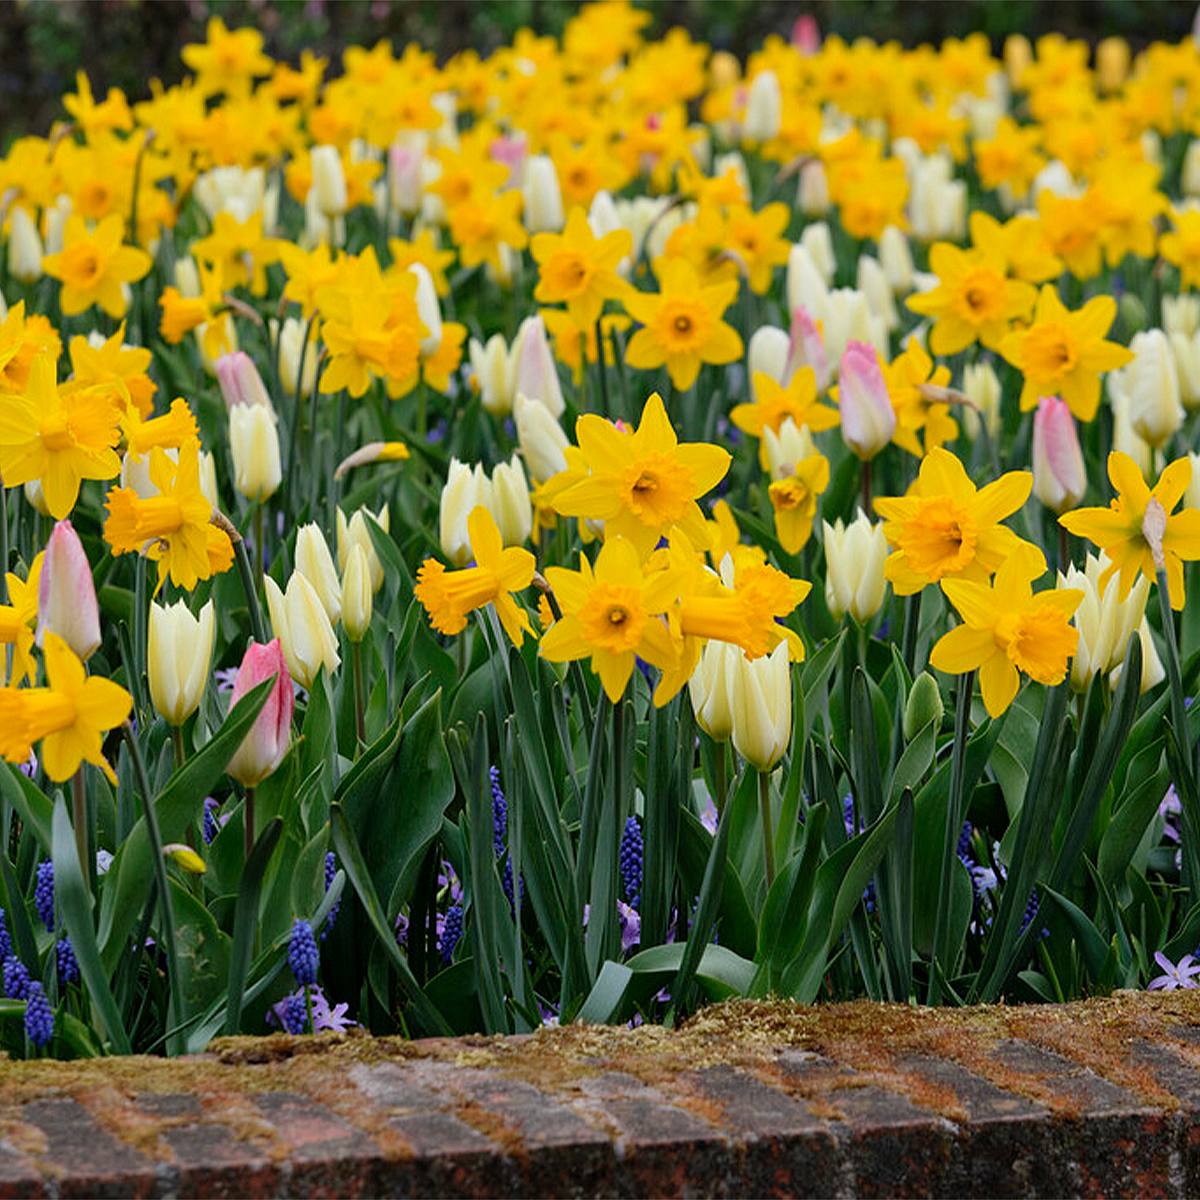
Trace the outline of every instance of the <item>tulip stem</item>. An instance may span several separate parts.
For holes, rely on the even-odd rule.
[[[1070,563],[1069,540],[1068,532],[1064,526],[1058,523],[1058,544],[1059,570],[1065,574]]]
[[[866,459],[861,462],[860,478],[861,482],[861,503],[864,514],[869,518],[873,515],[872,510],[872,460]]]
[[[177,725],[172,725],[171,730],[174,753],[174,760],[176,769],[182,767],[186,759],[186,752],[181,727]]]
[[[245,858],[248,863],[255,844],[255,789],[248,786],[245,790],[245,799],[243,815],[244,823],[244,844]]]
[[[770,772],[759,771],[758,784],[764,848],[766,882],[768,893],[775,879],[775,859],[770,801]]]
[[[362,666],[361,642],[353,642],[351,651],[353,674],[355,718],[356,734],[359,746],[365,746],[366,737],[365,730],[365,719],[364,682]]]
[[[92,884],[92,864],[90,848],[86,789],[82,763],[71,779],[72,801],[72,813],[76,847],[85,884],[90,892]]]
[[[714,784],[716,792],[714,799],[714,805],[719,816],[723,812],[728,786],[727,775],[726,744],[724,741],[715,743],[716,753],[714,757]]]
[[[235,556],[247,601],[254,640],[265,645],[268,640],[252,567],[248,555],[244,539],[238,537],[234,543]]]
[[[265,500],[259,500],[254,510],[254,557],[256,588],[257,592],[261,594],[263,586],[265,555]]]

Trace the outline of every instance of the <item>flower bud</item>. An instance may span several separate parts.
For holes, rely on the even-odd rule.
[[[1125,454],[1132,458],[1144,476],[1148,474],[1151,468],[1153,452],[1150,446],[1134,429],[1131,418],[1133,405],[1124,370],[1116,370],[1109,373],[1105,380],[1113,415],[1113,433],[1112,448]]]
[[[888,332],[895,330],[900,323],[891,288],[885,272],[877,259],[869,255],[864,254],[859,257],[857,265],[857,288],[866,298],[868,306],[873,316],[877,318]]]
[[[344,575],[350,558],[350,548],[355,545],[361,546],[371,569],[371,592],[377,592],[383,585],[383,564],[379,560],[367,521],[372,519],[385,534],[391,531],[392,515],[386,504],[376,513],[367,508],[359,508],[348,522],[340,507],[337,511],[337,542],[338,568]]]
[[[509,463],[498,464],[493,471],[491,481],[491,510],[505,546],[522,545],[528,538],[532,529],[532,508],[528,484],[519,458],[515,454]]]
[[[244,656],[236,677],[230,702],[231,710],[242,697],[263,681],[274,677],[275,682],[253,725],[226,768],[228,774],[246,787],[255,787],[278,768],[289,748],[294,704],[293,687],[278,638],[266,644],[251,643]]]
[[[442,342],[442,319],[434,282],[427,268],[422,263],[412,263],[408,269],[417,279],[415,298],[419,319],[427,331],[420,344],[420,353],[427,357],[436,353]]]
[[[1134,431],[1153,448],[1162,448],[1183,424],[1184,412],[1179,393],[1179,383],[1173,355],[1163,330],[1153,329],[1135,335],[1129,344],[1135,358],[1122,369],[1131,404],[1130,419]]]
[[[750,86],[743,125],[743,134],[746,139],[756,142],[769,141],[778,135],[782,118],[782,93],[778,77],[773,70],[764,70],[755,76]]]
[[[469,356],[483,407],[494,416],[503,417],[512,409],[513,397],[509,352],[502,335],[494,334],[484,345],[472,337],[469,344]]]
[[[389,462],[404,461],[410,458],[410,452],[405,443],[397,441],[381,442],[376,441],[364,444],[341,461],[334,473],[334,478],[339,479],[352,469],[377,462]]]
[[[199,706],[208,682],[215,636],[215,614],[212,599],[203,606],[198,618],[192,615],[185,602],[181,600],[169,606],[151,602],[147,634],[147,668],[151,698],[156,711],[172,726],[181,726]]]
[[[944,703],[935,679],[926,671],[922,671],[915,679],[907,697],[903,718],[903,730],[905,741],[911,741],[915,735],[931,723],[939,728],[944,714]]]
[[[764,325],[756,329],[749,339],[747,353],[748,371],[752,381],[758,372],[764,373],[778,383],[782,383],[788,364],[790,342],[789,335],[783,330],[774,326]]]
[[[999,378],[989,361],[966,365],[964,372],[962,389],[970,404],[963,407],[963,417],[967,432],[973,439],[979,435],[981,420],[990,437],[995,437],[999,434],[1001,389]]]
[[[841,359],[839,375],[839,401],[843,440],[856,456],[865,461],[873,458],[889,443],[894,432],[896,419],[875,349],[863,342],[850,341]]]
[[[1180,333],[1190,337],[1200,331],[1200,297],[1189,294],[1175,296],[1162,296],[1162,314],[1163,328],[1169,335]]]
[[[814,261],[810,252],[803,244],[795,244],[789,253],[786,276],[786,291],[789,309],[794,313],[796,309],[802,308],[820,319],[828,303],[828,289],[823,275]]]
[[[556,365],[547,337],[543,319],[539,316],[524,319],[514,342],[511,359],[511,373],[510,396],[521,394],[544,405],[555,418],[561,417],[565,404]]]
[[[310,688],[322,667],[331,674],[340,663],[336,637],[326,611],[315,589],[306,577],[298,571],[294,571],[284,592],[269,575],[263,581],[273,630],[281,646],[291,676],[305,688]]]
[[[279,379],[282,386],[289,396],[296,397],[298,387],[301,395],[311,395],[316,379],[319,353],[315,335],[309,338],[307,352],[303,353],[307,323],[296,317],[287,317],[278,328]],[[303,356],[303,378],[300,378],[301,362]]]
[[[1033,492],[1044,506],[1059,515],[1077,506],[1086,491],[1087,477],[1073,418],[1066,403],[1058,396],[1042,397],[1034,416],[1032,442]]]
[[[883,230],[878,242],[880,263],[895,294],[904,295],[912,291],[914,267],[908,238],[897,226],[889,225]]]
[[[390,147],[387,166],[391,189],[391,202],[396,211],[410,217],[416,214],[421,207],[422,189],[421,167],[425,151],[425,142],[423,138],[419,143],[406,144],[398,140]]]
[[[546,155],[530,155],[526,161],[523,187],[525,227],[529,233],[561,231],[564,223],[563,203],[557,173],[552,159]]]
[[[341,615],[341,587],[329,548],[317,523],[309,523],[302,526],[297,533],[294,556],[295,568],[312,584],[332,624],[336,624]]]
[[[813,369],[818,392],[823,392],[828,386],[831,374],[829,359],[822,333],[811,313],[803,305],[793,309],[789,336],[788,357],[781,382],[785,387],[801,367],[808,366]]]
[[[744,657],[744,653],[739,646],[717,640],[709,640],[703,649],[699,661],[689,681],[689,693],[697,724],[715,742],[728,742],[733,734],[732,691],[732,674],[737,668],[735,658]]]
[[[1125,39],[1118,37],[1106,37],[1097,44],[1095,52],[1097,77],[1101,90],[1105,92],[1113,92],[1120,89],[1128,73],[1130,62],[1130,45]]]
[[[839,362],[848,344],[852,341],[866,342],[882,356],[888,352],[888,337],[882,321],[873,315],[862,292],[852,288],[839,288],[829,293],[824,313],[822,331],[826,352],[831,362]]]
[[[772,480],[784,479],[794,474],[799,463],[817,452],[811,433],[807,425],[797,427],[793,417],[787,416],[777,432],[768,425],[763,428],[762,448]]]
[[[852,522],[845,527],[840,518],[832,525],[823,521],[824,545],[826,564],[825,599],[831,615],[838,621],[848,612],[858,624],[864,624],[879,611],[883,603],[886,586],[883,567],[890,551],[880,523],[872,523],[860,509]]]
[[[370,626],[373,610],[373,596],[370,574],[370,565],[362,546],[356,542],[350,548],[342,580],[341,599],[342,622],[351,641],[356,643],[362,640]]]
[[[730,664],[731,686],[732,738],[736,751],[751,765],[761,772],[770,771],[784,754],[791,734],[791,683],[787,640],[782,639],[771,654],[748,661],[743,654],[734,655]]]
[[[567,468],[564,450],[570,443],[556,418],[540,403],[518,393],[513,409],[518,441],[531,477],[538,482],[544,482]]]
[[[1006,38],[1003,47],[1003,59],[1007,76],[1013,85],[1019,85],[1023,74],[1033,61],[1033,50],[1028,38],[1021,34],[1012,34]]]
[[[44,493],[40,479],[34,479],[26,482],[23,489],[26,500],[40,515],[47,516],[51,515],[45,499]]]
[[[1200,453],[1188,452],[1188,456],[1192,467],[1191,479],[1183,498],[1183,503],[1186,507],[1195,508],[1200,508]]]
[[[270,497],[278,488],[282,477],[279,440],[274,414],[270,409],[258,404],[239,404],[229,410],[229,430],[231,455],[233,460],[236,490],[247,499],[261,501]]]
[[[828,213],[831,206],[827,173],[823,163],[815,159],[806,162],[800,170],[797,191],[797,206],[806,217],[823,217]]]
[[[335,145],[317,145],[311,151],[312,188],[318,210],[327,219],[342,215],[346,212],[348,200],[346,180],[340,154]]]
[[[20,282],[28,284],[37,281],[42,274],[43,245],[35,223],[29,212],[24,207],[18,206],[11,211],[8,247],[8,263],[9,273]]]
[[[64,519],[56,522],[46,547],[38,589],[38,619],[36,642],[41,646],[48,631],[62,638],[81,661],[86,661],[101,644],[99,613],[92,572],[86,554],[70,520]]]
[[[439,508],[439,537],[443,554],[456,566],[461,567],[471,560],[472,554],[467,527],[467,518],[474,508],[481,505],[492,511],[492,485],[481,464],[476,464],[473,468],[455,458],[451,460],[446,481],[441,493]]]
[[[1192,140],[1189,144],[1185,153],[1182,166],[1181,185],[1184,194],[1189,197],[1200,197],[1200,140]]]
[[[270,397],[254,362],[246,352],[239,351],[223,355],[216,361],[216,374],[220,390],[228,410],[240,405],[261,405],[273,414],[274,410]]]
[[[823,220],[806,225],[801,236],[801,244],[808,252],[813,262],[819,271],[826,286],[832,283],[836,270],[836,259],[829,227]]]
[[[207,868],[205,862],[195,850],[183,843],[170,843],[163,846],[163,852],[166,857],[173,861],[182,869],[192,874],[201,875],[206,873]]]

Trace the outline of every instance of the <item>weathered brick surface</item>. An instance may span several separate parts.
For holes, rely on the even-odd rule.
[[[0,1197],[325,1195],[786,1196],[1184,1196],[1200,1194],[1200,1004],[1195,996],[1123,996],[1078,1006],[943,1013],[859,1004],[814,1009],[748,1004],[708,1011],[682,1030],[549,1029],[532,1037],[410,1043],[354,1037],[321,1039],[235,1039],[181,1064],[158,1059],[0,1065]]]

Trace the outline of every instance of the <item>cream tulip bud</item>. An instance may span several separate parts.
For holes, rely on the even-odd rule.
[[[1065,574],[1059,573],[1059,586],[1081,590],[1083,598],[1073,617],[1073,622],[1079,633],[1076,651],[1072,658],[1070,681],[1073,691],[1086,692],[1096,674],[1108,675],[1123,662],[1129,641],[1143,621],[1150,583],[1144,576],[1137,579],[1123,600],[1119,582],[1114,576],[1101,583],[1101,577],[1110,563],[1106,556],[1088,554],[1083,571],[1071,564]],[[1151,664],[1150,676],[1143,670],[1143,680],[1154,674]]]
[[[29,212],[24,207],[18,206],[11,211],[8,247],[8,263],[9,273],[20,282],[28,284],[37,281],[42,275],[43,244],[35,223]]]
[[[858,624],[864,624],[879,611],[883,603],[886,585],[883,567],[890,551],[881,523],[872,523],[860,509],[852,522],[846,527],[840,518],[832,525],[823,521],[823,540],[826,562],[825,599],[831,614],[839,621],[848,612]]]
[[[279,438],[274,415],[270,409],[258,404],[250,405],[240,404],[229,410],[229,424],[230,446],[234,469],[235,489],[245,498],[260,502],[268,498],[277,490],[282,478]]]
[[[797,206],[806,217],[823,217],[829,212],[831,205],[827,172],[824,165],[820,160],[815,159],[807,162],[800,168],[797,189]]]
[[[419,319],[426,329],[426,333],[420,344],[420,353],[427,357],[436,353],[442,342],[442,321],[439,303],[434,282],[427,268],[422,263],[412,263],[408,269],[417,279],[415,298]]]
[[[970,404],[963,406],[963,419],[968,434],[973,438],[978,437],[981,423],[992,438],[998,436],[1000,425],[1001,384],[995,370],[989,362],[968,364],[964,370],[962,389]]]
[[[875,348],[860,341],[850,341],[842,355],[839,374],[839,402],[843,440],[856,456],[865,461],[874,458],[890,441],[895,429],[896,419]]]
[[[756,329],[749,340],[747,351],[748,371],[752,382],[757,373],[764,373],[779,384],[783,382],[788,364],[790,340],[787,332],[775,326],[764,325]]]
[[[813,369],[818,392],[823,392],[828,386],[831,376],[831,366],[822,332],[812,314],[802,306],[793,309],[790,329],[787,364],[780,382],[786,386],[801,367],[808,366]]]
[[[773,70],[764,70],[755,76],[750,86],[743,125],[743,134],[746,139],[756,142],[769,141],[778,135],[782,118],[782,93],[778,77]]]
[[[1192,468],[1191,478],[1183,499],[1184,506],[1192,508],[1200,508],[1200,454],[1193,452],[1188,452]]]
[[[1181,401],[1188,412],[1194,411],[1200,404],[1200,336],[1187,334],[1182,332],[1168,332],[1168,338],[1176,368]]]
[[[199,485],[202,494],[214,510],[222,509],[217,481],[214,455],[209,452],[201,451],[198,458]]]
[[[244,352],[239,351],[223,355],[216,362],[216,373],[219,388],[228,410],[240,405],[259,405],[274,413],[274,409],[269,395],[253,359]]]
[[[535,482],[544,482],[567,468],[564,451],[570,443],[559,423],[542,404],[518,394],[513,409],[518,441],[531,477]]]
[[[198,617],[193,616],[183,599],[169,606],[151,602],[147,631],[147,667],[151,699],[156,711],[172,726],[181,726],[199,706],[209,679],[215,636],[215,610],[211,598],[202,608]]]
[[[339,568],[342,572],[346,571],[350,549],[356,544],[362,547],[369,565],[372,591],[377,592],[382,585],[384,578],[384,570],[373,543],[367,521],[372,520],[386,533],[390,531],[390,511],[385,503],[376,515],[365,509],[358,509],[348,521],[340,507],[336,511],[337,549]]]
[[[798,426],[790,415],[782,423],[778,431],[773,430],[770,425],[764,426],[762,444],[770,476],[774,480],[784,479],[794,475],[798,464],[816,452],[816,447],[807,425]]]
[[[524,203],[524,224],[529,233],[561,231],[564,223],[563,201],[557,173],[552,159],[546,155],[530,155],[525,162],[523,191]]]
[[[469,342],[468,350],[471,364],[483,407],[494,416],[501,417],[506,416],[512,408],[513,396],[509,352],[502,335],[496,333],[484,344],[473,338]]]
[[[1175,296],[1162,296],[1162,317],[1163,327],[1169,336],[1179,333],[1189,337],[1200,331],[1200,297],[1189,294]],[[1195,143],[1200,148],[1200,140]]]
[[[512,347],[510,396],[521,394],[544,405],[555,419],[561,417],[565,406],[556,364],[547,336],[543,319],[539,316],[526,318],[522,323]]]
[[[420,135],[422,140],[409,143],[398,141],[389,149],[387,168],[391,187],[391,203],[397,211],[407,216],[414,216],[421,207],[422,191],[422,178],[421,169],[426,147],[425,139]]]
[[[42,516],[51,516],[46,502],[40,479],[26,481],[23,488],[25,497],[29,504]]]
[[[297,533],[294,557],[295,568],[312,584],[332,624],[336,624],[341,617],[341,587],[330,550],[319,526],[315,523],[309,523],[300,527]]]
[[[331,145],[316,145],[311,151],[312,188],[316,205],[321,214],[328,219],[346,213],[348,200],[346,179],[338,147]]]
[[[829,227],[824,221],[809,223],[803,230],[800,243],[807,251],[819,271],[826,286],[832,283],[836,270],[836,259]]]
[[[1165,670],[1156,648],[1147,618],[1143,616],[1136,633],[1141,644],[1142,656],[1142,670],[1139,685],[1139,692],[1143,694],[1155,687],[1166,678]],[[1109,687],[1115,689],[1119,684],[1123,667],[1123,660],[1114,665],[1108,676]]]
[[[878,260],[869,255],[864,254],[859,257],[857,265],[857,288],[866,298],[868,306],[873,316],[877,318],[888,332],[895,330],[900,323],[891,287],[884,271]]]
[[[298,389],[302,396],[311,395],[316,381],[318,361],[320,355],[316,336],[309,335],[307,352],[303,351],[308,323],[296,317],[288,317],[279,325],[277,335],[278,343],[280,383],[289,396],[296,397]],[[301,361],[303,357],[303,377],[301,378]]]
[[[1151,470],[1153,452],[1150,446],[1134,429],[1131,417],[1133,402],[1128,391],[1124,369],[1108,373],[1106,384],[1113,415],[1113,437],[1112,448],[1118,450],[1132,458],[1144,476]]]
[[[906,295],[913,290],[914,268],[910,246],[907,236],[897,226],[889,225],[882,232],[878,240],[879,260],[893,292],[897,295]]]
[[[689,681],[689,694],[697,724],[715,742],[729,742],[733,732],[732,693],[732,674],[737,668],[737,658],[744,658],[744,652],[734,644],[710,639],[704,647],[696,667]]]
[[[527,541],[532,530],[532,507],[528,483],[520,460],[515,454],[509,463],[497,464],[491,476],[491,511],[505,546],[521,545]]]
[[[818,318],[822,317],[828,304],[828,290],[823,274],[814,261],[810,252],[803,244],[795,244],[789,253],[786,276],[786,291],[789,309],[793,312],[798,308],[803,308]]]
[[[1077,506],[1086,491],[1087,477],[1073,418],[1066,403],[1058,396],[1042,397],[1034,416],[1032,439],[1032,458],[1033,492],[1045,507],[1059,515]]]
[[[244,656],[236,677],[230,701],[231,710],[243,696],[267,679],[275,679],[265,703],[226,769],[228,774],[246,787],[255,787],[278,768],[289,749],[294,705],[293,686],[278,638],[266,644],[251,643]]]
[[[270,576],[265,577],[264,584],[272,628],[279,641],[291,676],[306,689],[311,687],[322,667],[331,674],[340,664],[337,639],[327,613],[314,587],[305,576],[294,570],[286,588],[283,592]]]
[[[882,355],[888,353],[889,339],[882,321],[873,315],[862,292],[852,288],[840,288],[830,292],[822,318],[822,332],[827,354],[831,362],[839,363],[849,343],[855,341],[867,343]]]
[[[440,497],[439,510],[439,539],[443,554],[456,566],[462,567],[473,557],[467,528],[467,519],[476,506],[482,506],[492,512],[492,484],[480,463],[472,467],[452,457]]]
[[[1135,335],[1129,344],[1135,358],[1122,369],[1131,404],[1130,418],[1134,431],[1153,448],[1162,448],[1183,423],[1184,414],[1175,362],[1169,342],[1162,330],[1153,329]]]
[[[1181,185],[1184,194],[1190,197],[1200,197],[1200,140],[1193,139],[1189,144],[1185,153],[1182,166]]]
[[[86,661],[101,644],[99,613],[92,571],[82,544],[69,519],[63,519],[56,522],[47,544],[39,580],[36,643],[42,646],[47,631],[61,637],[81,661]]]
[[[791,684],[787,640],[782,639],[771,654],[748,661],[742,653],[731,664],[731,684],[732,738],[735,749],[751,765],[763,773],[771,770],[783,755],[788,745],[792,726]]]
[[[370,574],[370,565],[361,544],[354,543],[350,549],[341,584],[341,611],[343,625],[351,641],[356,643],[362,640],[370,626],[373,610],[373,596]]]

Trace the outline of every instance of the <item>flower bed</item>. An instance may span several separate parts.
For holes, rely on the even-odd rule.
[[[742,63],[677,31],[651,39],[645,12],[618,2],[581,7],[560,42],[525,32],[492,57],[348,46],[340,61],[272,62],[257,31],[211,22],[180,86],[99,96],[81,74],[48,136],[18,139],[1,162],[0,629],[8,678],[0,690],[0,1047],[15,1057],[201,1053],[217,1035],[363,1030],[380,1035],[525,1034],[545,1024],[678,1024],[708,1001],[739,997],[940,1005],[1068,1000],[1126,989],[1194,989],[1200,940],[1197,732],[1200,376],[1200,219],[1189,197],[1200,194],[1200,52],[1193,41],[1147,47],[1009,38],[998,57],[982,36],[914,50],[821,37],[807,18]]]

